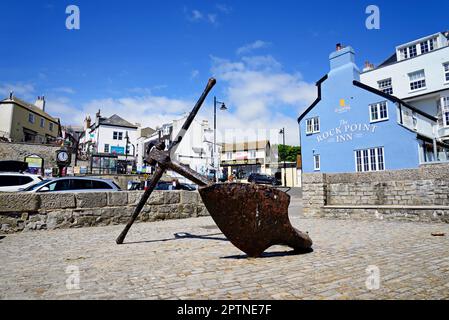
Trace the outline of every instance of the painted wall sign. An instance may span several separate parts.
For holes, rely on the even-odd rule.
[[[344,120],[340,121],[340,126],[324,132],[318,135],[317,136],[317,142],[342,143],[346,142],[351,141],[356,138],[363,138],[364,134],[375,133],[377,127],[376,125],[360,123],[353,123],[351,124]]]
[[[340,99],[339,104],[339,108],[338,106],[335,110],[335,112],[340,114],[343,113],[350,111],[351,108],[350,105],[346,105],[346,103],[345,99]]]
[[[111,152],[112,154],[116,154],[120,155],[125,154],[125,149],[124,147],[112,146],[111,148]]]

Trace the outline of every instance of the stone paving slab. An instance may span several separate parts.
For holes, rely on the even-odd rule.
[[[292,223],[300,229],[309,232],[315,244],[313,253],[301,255],[290,255],[287,247],[273,246],[262,259],[249,259],[227,241],[216,227],[210,217],[135,224],[130,232],[125,245],[117,246],[114,241],[124,226],[116,226],[33,232],[10,235],[0,241],[0,299],[449,299],[449,225],[441,224],[328,220],[292,218]],[[369,290],[366,285],[369,265],[377,267],[380,274],[379,290]],[[431,232],[445,232],[446,237],[432,237]],[[79,271],[79,290],[76,280]],[[180,233],[178,238],[173,237],[175,233]]]

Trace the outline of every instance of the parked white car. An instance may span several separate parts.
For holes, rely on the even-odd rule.
[[[20,191],[26,192],[39,193],[51,193],[55,192],[60,193],[67,193],[74,192],[78,193],[85,192],[105,192],[103,191],[112,192],[121,191],[121,189],[114,181],[106,179],[95,178],[85,177],[64,177],[60,178],[56,178],[51,180],[44,180]]]
[[[0,172],[0,192],[17,192],[27,188],[40,182],[44,180],[41,176],[26,173],[12,172]]]

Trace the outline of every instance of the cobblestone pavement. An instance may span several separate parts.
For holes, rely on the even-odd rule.
[[[36,232],[11,235],[0,241],[0,299],[7,299],[366,299],[449,299],[449,225],[413,223],[317,220],[293,218],[293,224],[310,233],[315,243],[313,254],[293,255],[286,253],[287,248],[278,246],[270,249],[263,259],[249,259],[224,239],[209,217],[136,224],[132,228],[125,245],[117,246],[114,241],[124,226],[117,226]],[[378,266],[380,273],[379,290],[367,290],[368,266]],[[446,237],[432,237],[431,232],[446,232]],[[78,267],[80,276],[79,291],[76,288],[76,271]],[[67,289],[67,280],[72,285],[71,290]],[[184,233],[176,239],[174,233]]]

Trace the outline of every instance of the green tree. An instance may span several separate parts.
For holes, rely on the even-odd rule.
[[[283,145],[279,145],[278,147],[279,161],[296,162],[297,160],[297,155],[299,155],[301,151],[301,148],[296,146]]]

